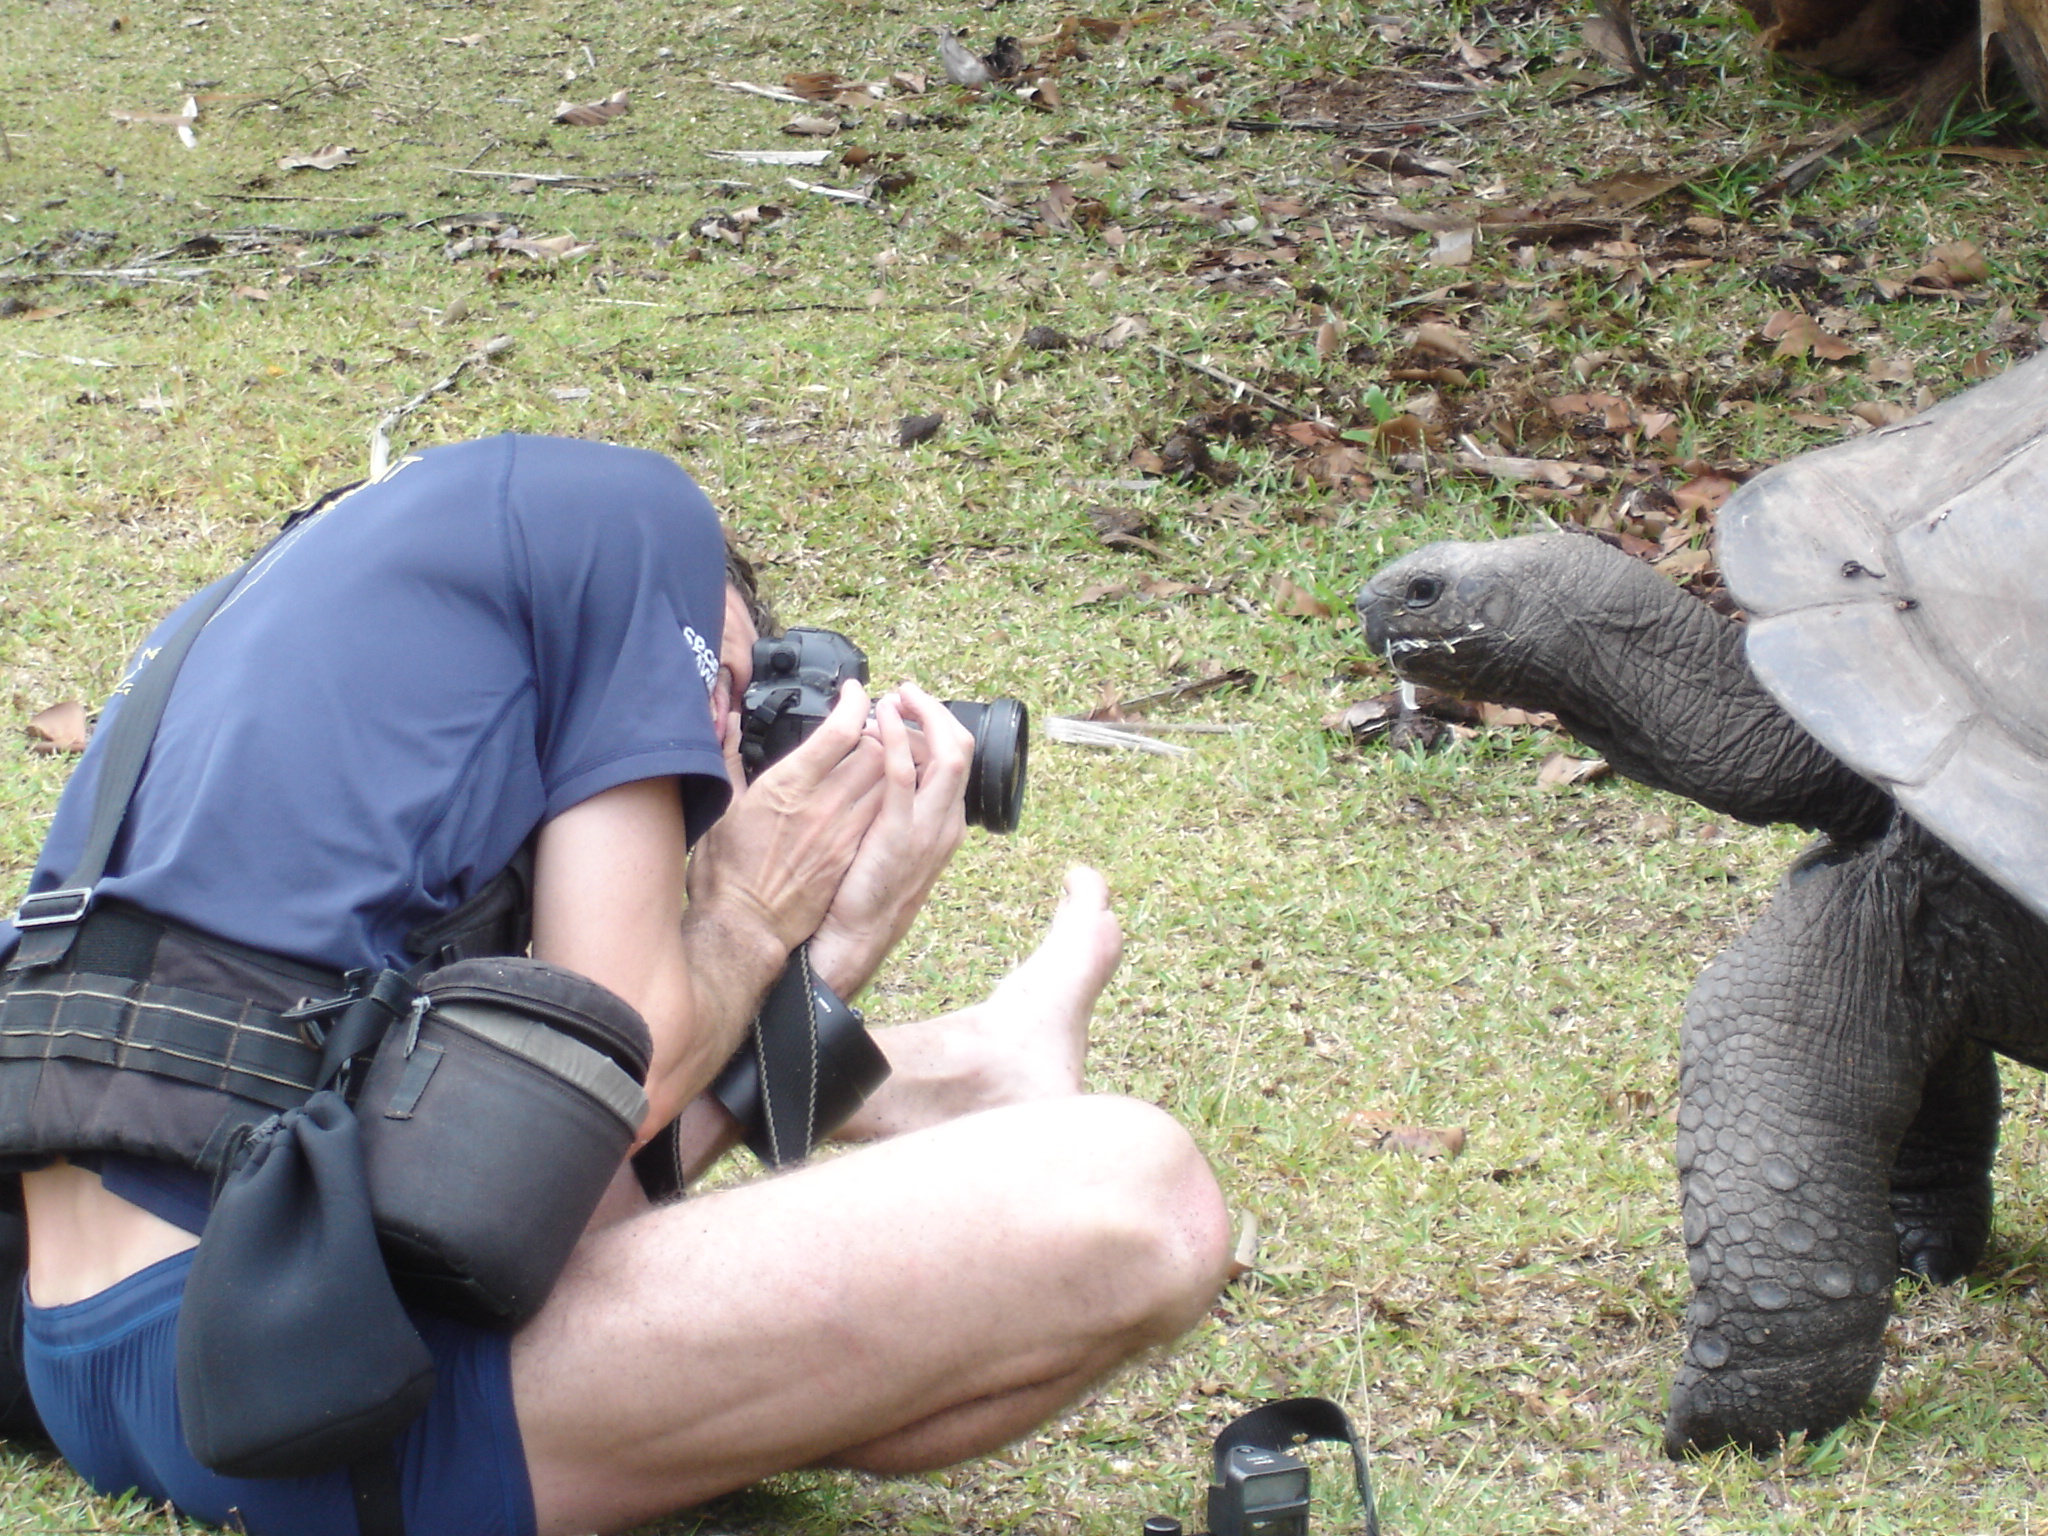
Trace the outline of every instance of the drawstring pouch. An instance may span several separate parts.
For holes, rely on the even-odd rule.
[[[377,1242],[358,1124],[340,1093],[322,1089],[306,1103],[256,1125],[223,1179],[187,1281],[176,1337],[176,1387],[186,1444],[201,1464],[233,1477],[297,1477],[333,1471],[382,1451],[424,1409],[435,1388],[434,1362],[397,1298]]]

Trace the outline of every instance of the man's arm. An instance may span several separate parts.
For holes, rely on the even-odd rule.
[[[599,981],[633,1005],[648,1023],[655,1047],[647,1088],[651,1109],[641,1139],[652,1135],[705,1087],[734,1049],[792,949],[818,927],[883,802],[884,748],[864,733],[867,696],[851,685],[818,731],[749,790],[703,841],[695,861],[690,860],[677,782],[672,778],[635,781],[598,794],[551,819],[539,834],[534,885],[534,955]]]

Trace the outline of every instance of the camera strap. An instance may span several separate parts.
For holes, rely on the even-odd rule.
[[[1268,1402],[1232,1421],[1216,1438],[1213,1451],[1216,1480],[1220,1482],[1227,1457],[1234,1448],[1249,1447],[1270,1451],[1285,1451],[1299,1441],[1342,1442],[1350,1448],[1364,1536],[1381,1536],[1365,1453],[1343,1409],[1331,1400],[1316,1396]]]
[[[888,1062],[867,1032],[862,1014],[842,1000],[815,975],[807,944],[799,946],[765,1000],[744,1044],[711,1084],[710,1091],[742,1127],[746,1143],[767,1166],[780,1168],[802,1160],[830,1132],[843,1124],[889,1073]]]

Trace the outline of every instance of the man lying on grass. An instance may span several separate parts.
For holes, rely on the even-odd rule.
[[[532,956],[597,981],[638,1010],[652,1036],[641,1143],[672,1123],[683,1171],[702,1167],[734,1140],[734,1122],[705,1092],[800,945],[822,986],[850,999],[902,937],[961,838],[970,737],[941,704],[909,683],[872,701],[852,682],[815,733],[744,789],[734,753],[756,629],[746,594],[730,584],[717,516],[682,470],[656,454],[580,441],[504,437],[429,451],[315,513],[240,576],[178,673],[120,837],[68,959],[11,973],[14,991],[54,986],[108,947],[95,931],[144,932],[157,963],[315,974],[407,968],[407,936],[456,909],[532,839]],[[412,1311],[436,1365],[432,1400],[396,1441],[404,1525],[418,1536],[619,1530],[785,1469],[826,1465],[889,1473],[943,1466],[996,1448],[1047,1420],[1115,1365],[1190,1328],[1217,1295],[1227,1260],[1226,1216],[1212,1174],[1181,1127],[1147,1104],[1081,1092],[1087,1021],[1121,949],[1103,880],[1074,868],[1044,942],[984,1003],[935,1020],[874,1031],[892,1074],[837,1132],[869,1146],[780,1175],[655,1207],[623,1166],[536,1317],[511,1334]],[[213,1189],[199,1152],[108,1141],[85,1102],[65,1135],[0,1123],[0,1150],[30,1154],[27,1367],[37,1406],[64,1456],[103,1492],[137,1489],[197,1519],[291,1536],[359,1530],[348,1470],[295,1478],[230,1478],[199,1463],[180,1430],[175,1358],[180,1304]],[[31,891],[48,895],[78,865],[109,730],[105,721],[58,809]]]

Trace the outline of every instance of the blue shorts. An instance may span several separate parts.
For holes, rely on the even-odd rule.
[[[256,1536],[358,1536],[352,1492],[346,1471],[304,1479],[240,1479],[223,1476],[197,1463],[185,1445],[175,1397],[175,1333],[183,1289],[196,1249],[151,1266],[93,1297],[62,1307],[25,1306],[25,1364],[34,1401],[58,1450],[96,1490],[111,1495],[134,1489],[199,1521],[232,1526]],[[534,1536],[535,1514],[511,1392],[508,1336],[415,1312],[414,1321],[437,1363],[437,1388],[427,1409],[400,1438],[399,1455],[406,1528],[423,1536]]]

